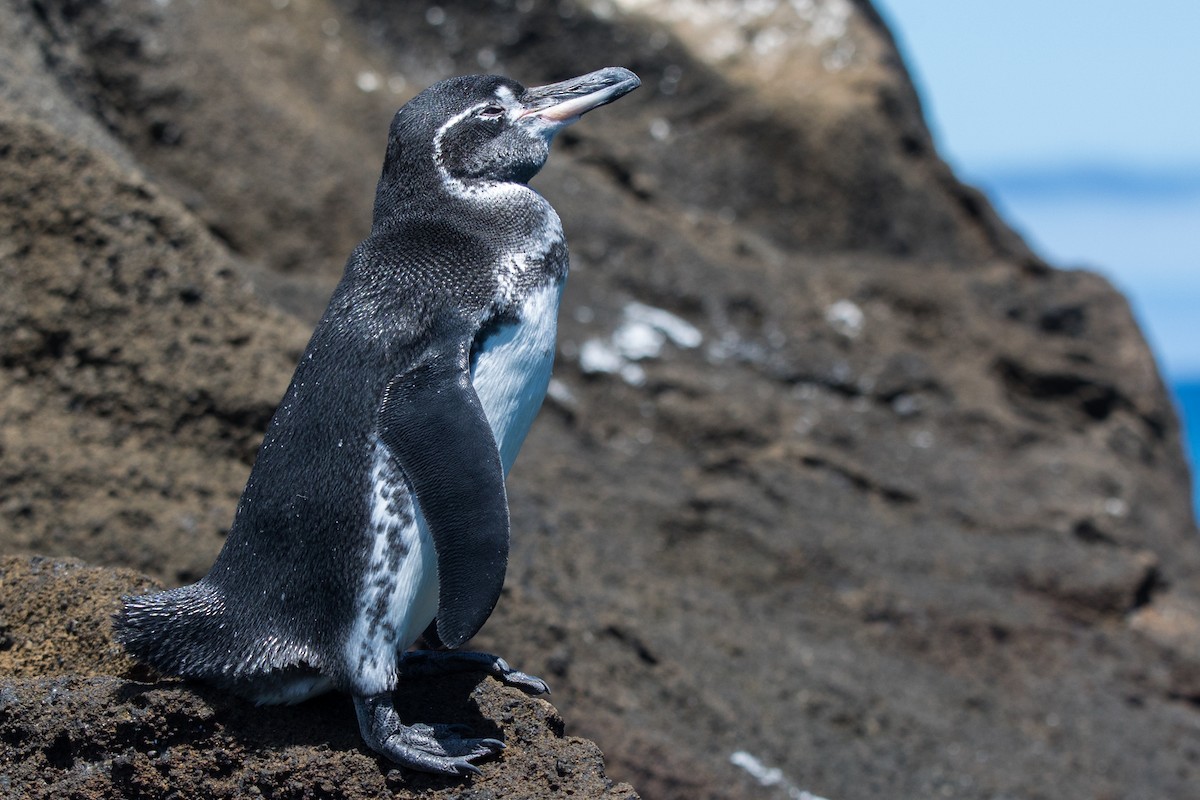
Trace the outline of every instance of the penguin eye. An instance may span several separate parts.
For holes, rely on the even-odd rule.
[[[504,108],[498,105],[491,104],[484,107],[478,112],[480,116],[486,119],[496,119],[500,117],[504,114]]]

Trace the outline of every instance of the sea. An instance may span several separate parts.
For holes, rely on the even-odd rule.
[[[1200,519],[1200,472],[1196,469],[1200,462],[1200,378],[1194,381],[1176,382],[1171,387],[1184,428],[1184,436],[1185,448],[1192,471],[1193,508],[1199,521]]]

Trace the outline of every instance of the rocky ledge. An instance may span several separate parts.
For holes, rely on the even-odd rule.
[[[398,694],[400,712],[407,718],[462,724],[507,743],[499,758],[480,764],[482,775],[458,780],[397,770],[362,746],[354,713],[346,696],[333,694],[297,706],[262,708],[204,687],[158,678],[127,658],[112,637],[111,618],[122,594],[148,590],[157,584],[129,570],[91,567],[75,560],[5,557],[0,558],[0,691],[0,797],[101,799],[106,797],[309,798],[596,798],[632,800],[638,796],[628,784],[615,784],[605,776],[603,755],[593,742],[564,735],[564,721],[547,701],[530,697],[482,675],[463,674],[436,680],[408,680]]]

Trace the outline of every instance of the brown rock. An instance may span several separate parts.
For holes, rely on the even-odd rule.
[[[202,576],[219,544],[261,434],[305,339],[303,327],[257,302],[226,252],[180,205],[100,151],[79,149],[67,136],[10,110],[0,121],[0,231],[4,252],[0,265],[0,363],[4,371],[0,446],[5,466],[5,493],[0,499],[8,548],[124,563],[178,580]]]
[[[0,665],[6,676],[0,688],[0,787],[6,796],[26,798],[175,796],[225,798],[335,798],[570,797],[636,800],[629,785],[614,785],[604,774],[603,756],[593,743],[563,735],[564,722],[550,704],[475,674],[434,681],[413,679],[398,697],[398,707],[406,718],[464,724],[507,742],[501,758],[480,764],[483,774],[469,781],[401,773],[361,745],[352,708],[346,696],[332,695],[294,707],[259,708],[218,691],[155,677],[126,658],[111,636],[111,618],[122,594],[147,590],[154,584],[127,570],[88,567],[79,562],[7,557],[0,560]]]
[[[89,567],[78,561],[4,556],[0,558],[0,674],[14,678],[71,675],[90,677],[101,675],[124,675],[134,668],[134,663],[113,639],[111,619],[118,609],[121,594],[145,592],[157,584],[129,570]]]

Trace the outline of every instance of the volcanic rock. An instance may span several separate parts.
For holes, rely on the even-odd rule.
[[[408,798],[505,797],[540,798],[578,797],[637,800],[628,784],[615,785],[604,776],[603,756],[593,743],[563,735],[563,722],[550,704],[476,674],[438,680],[410,680],[396,698],[400,713],[425,720],[467,725],[508,744],[499,762],[481,763],[482,774],[464,796],[463,780],[429,775],[403,775],[357,741],[357,724],[347,697],[328,696],[299,706],[274,709],[270,714],[219,691],[163,679],[129,659],[112,637],[112,620],[121,595],[160,587],[128,570],[85,566],[79,561],[0,557],[0,663],[7,677],[0,691],[0,784],[6,797],[37,798],[146,797]]]

